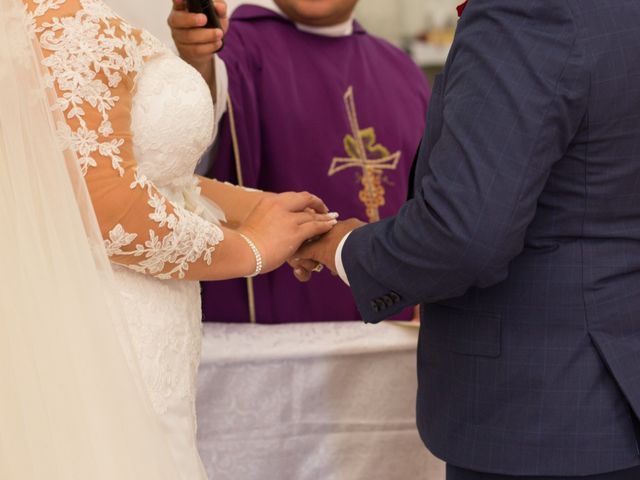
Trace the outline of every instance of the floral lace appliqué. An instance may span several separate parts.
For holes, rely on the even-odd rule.
[[[159,41],[146,32],[133,29],[100,0],[80,0],[80,9],[73,15],[56,17],[38,24],[36,20],[51,10],[58,10],[67,0],[34,0],[30,15],[41,46],[47,55],[43,62],[49,72],[46,81],[50,87],[56,87],[59,93],[55,107],[63,113],[67,121],[74,121],[75,129],[63,122],[58,128],[63,144],[77,155],[83,174],[98,166],[100,160],[107,159],[121,178],[125,173],[121,149],[126,140],[115,136],[111,116],[121,99],[111,93],[127,76],[135,78],[141,71],[147,58],[167,50]],[[167,227],[171,233],[161,236],[151,228],[148,239],[136,244],[139,235],[127,232],[125,225],[116,224],[105,241],[108,254],[140,258],[139,262],[127,266],[137,271],[166,279],[175,277],[184,278],[190,263],[203,260],[210,265],[215,246],[223,240],[222,230],[185,209],[172,204],[173,214],[167,211],[168,202],[144,176],[136,174],[136,180],[130,185],[131,189],[144,189],[148,195],[147,205],[153,210],[148,216],[159,228]],[[100,121],[96,127],[85,119],[88,111],[99,114]]]
[[[161,227],[168,226],[173,233],[161,239],[152,229],[149,233],[149,239],[143,244],[137,244],[134,251],[122,251],[123,247],[131,246],[138,235],[126,233],[122,225],[117,225],[110,233],[110,238],[105,240],[105,246],[109,256],[120,255],[132,255],[145,259],[129,267],[133,270],[154,275],[162,279],[169,279],[176,275],[182,279],[189,268],[189,264],[202,258],[211,265],[214,246],[224,240],[222,230],[209,223],[210,228],[199,228],[204,221],[199,217],[183,209],[176,208],[172,214],[167,213],[166,206],[166,199],[155,191],[145,177],[141,175],[136,175],[136,180],[131,188],[138,186],[148,189],[149,199],[149,205],[154,208],[154,212],[149,216]],[[167,263],[175,265],[170,271],[162,273]]]

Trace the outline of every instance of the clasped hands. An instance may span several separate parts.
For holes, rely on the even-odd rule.
[[[326,265],[335,273],[335,252],[344,235],[363,224],[357,220],[349,220],[345,222],[338,222],[336,213],[331,213],[322,200],[307,192],[291,192],[279,194],[260,192],[255,195],[256,202],[247,217],[241,221],[237,231],[252,240],[261,254],[263,265],[262,273],[267,273],[276,269],[288,261],[293,268],[297,278],[302,281],[309,281],[312,272],[319,264]]]
[[[312,277],[313,273],[321,270],[323,266],[328,268],[334,275],[338,275],[336,264],[336,253],[339,246],[344,237],[356,229],[362,227],[365,223],[357,219],[352,218],[345,221],[340,221],[330,230],[324,234],[306,241],[296,253],[288,262],[292,269],[296,278],[302,282],[308,282]]]

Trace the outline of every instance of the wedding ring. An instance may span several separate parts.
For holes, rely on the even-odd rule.
[[[325,265],[319,264],[313,269],[313,272],[319,273],[323,271]]]

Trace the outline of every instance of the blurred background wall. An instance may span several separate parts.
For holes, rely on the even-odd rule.
[[[399,46],[406,46],[406,39],[433,28],[441,28],[457,21],[456,7],[462,0],[361,0],[357,12],[357,17],[370,32],[387,39]]]

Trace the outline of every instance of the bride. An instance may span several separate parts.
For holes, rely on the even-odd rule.
[[[101,0],[0,0],[0,177],[0,220],[9,219],[9,232],[0,236],[0,259],[7,272],[16,270],[16,280],[2,287],[0,318],[0,409],[4,425],[0,437],[0,477],[13,479],[42,478],[174,478],[200,480],[207,478],[196,449],[195,384],[202,338],[198,280],[219,280],[266,273],[282,265],[306,239],[328,232],[337,221],[319,198],[307,193],[267,194],[193,176],[195,167],[214,137],[215,115],[210,93],[200,74],[176,57],[148,33],[129,26]],[[68,158],[70,154],[84,179],[90,200],[83,200],[84,185],[75,184],[75,198],[63,194],[68,185],[56,163],[64,155],[47,135],[47,127],[53,131],[52,116],[58,119],[55,128]],[[97,266],[86,261],[92,253],[99,267],[105,249],[114,269],[98,268],[97,278],[111,277],[118,292],[118,311],[89,272]],[[79,223],[74,223],[74,201],[78,201],[89,237],[96,218],[104,251],[77,235]],[[53,91],[54,114],[43,113],[29,87]],[[112,305],[124,325],[115,335],[103,323]],[[131,352],[127,369],[118,358],[116,339]],[[20,44],[20,39],[35,40],[35,49]],[[27,28],[18,19],[26,8]],[[88,477],[83,463],[96,470]]]

